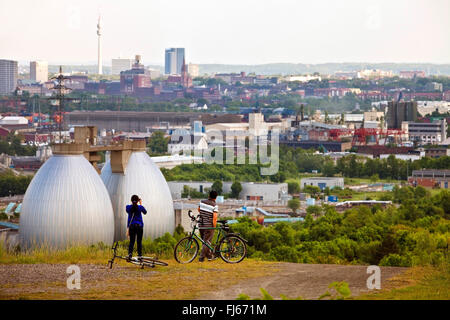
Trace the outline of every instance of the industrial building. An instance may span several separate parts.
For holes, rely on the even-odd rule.
[[[439,158],[443,156],[450,156],[450,149],[448,148],[444,148],[430,148],[425,150],[425,156],[428,157],[435,158]]]
[[[402,129],[402,122],[406,121],[411,122],[417,122],[417,102],[415,101],[403,102],[405,101],[389,101],[388,104],[388,108],[386,116],[387,123],[389,129]]]
[[[344,178],[340,177],[313,177],[309,178],[302,178],[300,184],[301,188],[305,188],[307,186],[316,186],[323,190],[328,187],[330,189],[337,187],[344,188]]]
[[[143,88],[151,88],[152,86],[149,71],[145,69],[143,64],[141,62],[141,56],[136,54],[135,61],[130,70],[120,72],[120,91],[123,93],[135,93],[138,89]]]
[[[447,139],[447,122],[444,118],[443,120],[437,120],[430,123],[422,122],[402,122],[402,129],[409,134],[409,141],[415,141],[419,142],[423,144],[439,144]]]
[[[316,149],[323,148],[325,152],[344,152],[350,150],[352,146],[352,142],[330,141],[322,141],[314,140],[298,141],[284,140],[280,140],[280,144],[283,144],[294,148],[311,149],[311,148]]]
[[[266,183],[241,182],[242,190],[239,196],[239,199],[251,201],[260,201],[275,202],[287,200],[288,192],[287,183],[276,183],[272,184]],[[168,184],[173,199],[181,199],[184,186],[186,186],[199,192],[206,193],[212,186],[213,182],[205,181],[201,181],[197,182],[193,181],[169,181]],[[230,193],[232,182],[223,182],[223,193]]]
[[[113,129],[121,131],[126,131],[130,132],[134,130],[138,132],[146,132],[148,127],[165,125],[166,128],[180,126],[189,125],[191,122],[200,118],[202,114],[200,113],[188,112],[145,112],[123,111],[119,112],[111,111],[73,111],[75,112],[70,112],[65,115],[65,120],[68,125],[76,126],[79,125],[92,125],[102,129],[111,130]]]
[[[408,177],[408,182],[413,186],[420,186],[433,188],[436,187],[441,188],[448,189],[450,184],[450,170],[443,170],[426,169],[422,170],[413,170],[412,176]]]

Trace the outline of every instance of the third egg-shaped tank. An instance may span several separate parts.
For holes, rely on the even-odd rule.
[[[142,200],[142,204],[146,209],[148,213],[143,215],[144,229],[144,238],[149,237],[153,239],[162,236],[165,232],[173,233],[175,226],[175,221],[172,197],[167,182],[159,169],[145,151],[136,151],[131,153],[126,166],[124,173],[112,173],[110,161],[106,162],[101,173],[101,177],[109,193],[113,207],[115,218],[115,225],[114,240],[118,241],[126,239],[127,220],[126,205],[131,203],[130,200],[132,195],[137,194]]]

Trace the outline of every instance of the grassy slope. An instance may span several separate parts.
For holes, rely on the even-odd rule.
[[[152,272],[150,281],[145,281],[140,277],[130,278],[114,278],[102,279],[80,291],[75,290],[68,295],[63,283],[43,283],[48,290],[37,292],[33,290],[34,284],[20,284],[21,290],[14,294],[5,295],[0,292],[0,299],[65,299],[69,298],[86,299],[192,299],[223,287],[233,285],[245,279],[268,276],[278,270],[277,263],[247,259],[243,262],[235,265],[225,263],[219,259],[213,262],[203,263],[196,262],[186,265],[180,265],[172,259],[161,259],[169,263],[169,267],[159,267],[155,269],[145,269],[141,272]],[[450,300],[450,266],[446,265],[439,268],[425,267],[414,267],[402,274],[389,280],[389,284],[379,291],[357,297],[355,299],[375,300],[394,299],[402,300],[409,299],[437,299]],[[104,265],[107,273],[106,264],[111,256],[110,248],[73,247],[64,251],[52,252],[42,249],[27,253],[16,254],[7,252],[0,246],[0,264],[32,264],[36,263],[57,264],[93,264]],[[136,270],[136,267],[120,260],[117,265]]]
[[[370,300],[450,300],[450,266],[446,265],[438,268],[426,267],[414,267],[402,274],[389,280],[389,284],[387,287],[375,292],[357,297],[355,299]]]
[[[6,251],[4,247],[0,244],[0,264],[25,264],[44,263],[51,264],[55,263],[66,264],[74,264],[78,263],[83,264],[89,263],[96,264],[104,264],[111,256],[111,252],[110,248],[101,249],[97,247],[75,246],[65,250],[59,250],[53,252],[43,248],[27,252],[15,253]]]

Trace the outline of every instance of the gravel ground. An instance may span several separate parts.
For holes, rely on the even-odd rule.
[[[300,296],[306,299],[316,299],[328,290],[328,285],[335,281],[347,281],[353,296],[367,293],[366,281],[369,276],[366,272],[367,266],[326,265],[322,264],[309,264],[279,263],[275,266],[279,271],[270,276],[244,280],[233,286],[201,296],[200,299],[220,300],[227,299],[235,300],[240,293],[248,294],[251,298],[261,298],[260,288],[264,288],[275,298],[279,298],[281,294],[294,298]],[[0,299],[7,299],[29,294],[39,294],[41,299],[47,297],[44,295],[59,293],[63,299],[78,299],[82,297],[75,290],[68,290],[66,286],[67,277],[70,275],[66,273],[68,264],[11,264],[7,265],[0,265]],[[151,277],[160,271],[156,269],[141,269],[134,267],[127,267],[116,265],[110,270],[107,265],[80,264],[83,290],[117,291],[124,284],[120,281],[113,281],[117,279],[124,280],[142,278],[143,281],[151,281]],[[382,289],[389,279],[403,272],[408,268],[386,267],[381,267]]]
[[[0,299],[16,294],[29,293],[60,292],[67,294],[67,298],[75,298],[77,294],[76,290],[67,290],[67,279],[70,275],[67,271],[68,264],[8,264],[6,265],[0,265]],[[149,269],[144,269],[125,267],[115,265],[111,270],[107,265],[85,264],[79,264],[83,289],[103,288],[108,289],[109,284],[102,283],[102,281],[117,279],[123,280],[141,278],[144,280],[148,279],[156,272]]]
[[[236,299],[240,293],[248,295],[252,298],[261,298],[260,288],[264,288],[274,299],[279,299],[281,294],[291,298],[296,298],[300,296],[305,299],[316,299],[328,290],[328,286],[333,282],[338,281],[346,281],[349,285],[352,295],[355,296],[369,292],[366,282],[370,274],[367,274],[367,266],[332,265],[320,264],[307,264],[283,263],[279,265],[280,271],[270,277],[253,279],[245,281],[231,287],[200,297],[200,299],[211,299],[213,300]],[[381,267],[381,289],[387,282],[387,280],[407,270],[407,268],[391,267]]]

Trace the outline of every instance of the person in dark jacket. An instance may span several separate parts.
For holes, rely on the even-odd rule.
[[[140,259],[142,256],[142,248],[143,228],[144,224],[143,223],[142,214],[146,214],[147,210],[142,206],[142,200],[136,195],[132,195],[131,200],[132,204],[126,206],[126,211],[128,214],[127,231],[127,235],[130,239],[128,254],[128,259],[131,259],[134,248],[135,242],[137,238],[137,244],[138,258]]]

